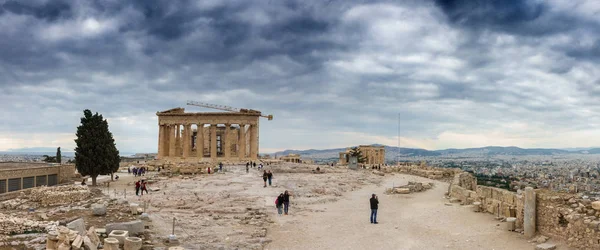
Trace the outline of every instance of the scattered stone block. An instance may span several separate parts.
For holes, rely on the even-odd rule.
[[[109,238],[113,238],[118,240],[119,244],[119,245],[123,245],[126,237],[129,237],[129,233],[128,231],[120,230],[113,230],[108,234]]]
[[[125,240],[124,246],[124,250],[140,250],[142,247],[142,239],[137,237],[126,237]]]
[[[144,232],[144,225],[142,221],[140,220],[136,220],[134,221],[119,223],[111,223],[106,225],[106,232],[110,234],[113,230],[119,230],[128,231],[130,235],[138,235]]]
[[[68,229],[70,229],[76,231],[80,234],[85,234],[86,230],[85,229],[85,223],[82,217],[71,222],[66,225]]]
[[[600,201],[595,201],[591,203],[593,209],[598,210],[600,210]]]
[[[89,236],[85,236],[83,239],[84,248],[87,250],[97,250],[98,248],[98,243],[93,242],[91,238]]]
[[[93,215],[100,216],[106,215],[107,208],[106,207],[104,204],[93,204],[91,208],[92,208]]]
[[[554,244],[548,243],[545,243],[537,245],[535,249],[538,250],[552,250],[556,249],[556,245]]]
[[[538,243],[545,243],[549,238],[543,235],[540,235],[539,237],[534,240]]]
[[[119,250],[119,243],[118,239],[112,238],[105,238],[104,241],[104,249],[107,250]]]
[[[74,249],[78,249],[82,246],[83,242],[83,237],[81,235],[77,235],[75,239],[73,241],[71,245]]]
[[[509,231],[513,231],[515,230],[516,218],[514,217],[510,217],[506,218],[506,229]]]

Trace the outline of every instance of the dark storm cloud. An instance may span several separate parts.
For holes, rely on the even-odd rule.
[[[43,4],[36,4],[35,1],[8,1],[0,5],[0,16],[4,11],[20,15],[28,15],[33,16],[38,19],[41,19],[52,22],[61,19],[67,19],[72,17],[71,6],[66,2],[57,0],[55,1],[49,1]]]
[[[83,109],[89,108],[113,119],[111,125],[116,135],[127,139],[118,146],[134,151],[145,145],[156,145],[154,112],[180,106],[197,112],[199,108],[184,106],[187,99],[261,110],[275,115],[277,120],[263,125],[272,131],[261,135],[268,147],[276,147],[285,136],[293,136],[285,141],[338,141],[334,136],[339,132],[361,133],[367,136],[391,137],[397,134],[398,112],[403,117],[400,127],[411,135],[432,138],[447,131],[466,134],[492,130],[509,123],[550,123],[565,129],[573,120],[585,118],[587,114],[574,111],[590,107],[596,112],[593,99],[600,91],[585,91],[599,81],[592,69],[599,55],[594,22],[573,13],[564,13],[550,2],[522,1],[309,1],[187,1],[132,0],[128,1],[38,1],[5,1],[0,7],[0,38],[0,116],[20,118],[7,120],[0,124],[0,144],[4,137],[36,131],[72,134]],[[570,44],[579,37],[587,39],[578,44]],[[141,138],[127,138],[129,133]],[[578,124],[578,129],[591,127]]]
[[[490,29],[503,32],[514,33],[521,35],[532,36],[542,36],[566,31],[573,28],[576,20],[564,15],[555,15],[549,14],[549,5],[542,1],[510,0],[497,1],[489,0],[435,0],[436,4],[441,8],[448,18],[450,22],[456,25],[469,28],[478,31]]]

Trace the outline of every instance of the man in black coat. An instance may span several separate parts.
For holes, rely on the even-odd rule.
[[[371,223],[376,224],[378,224],[376,217],[377,217],[378,203],[379,203],[376,195],[372,193],[372,197],[370,199],[371,214],[370,219]]]

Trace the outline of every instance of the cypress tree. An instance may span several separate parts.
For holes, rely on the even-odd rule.
[[[59,146],[57,149],[56,158],[56,162],[60,164],[61,162],[61,150]]]
[[[102,116],[97,113],[93,115],[90,110],[86,109],[84,115],[81,119],[81,124],[77,129],[75,143],[76,141],[75,158],[76,169],[84,176],[89,175],[92,179],[92,185],[96,187],[96,180],[98,175],[105,175],[114,173],[118,170],[120,161],[119,152],[116,147],[112,134],[109,130],[107,121]]]

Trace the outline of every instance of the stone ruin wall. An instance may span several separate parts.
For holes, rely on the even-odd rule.
[[[536,230],[540,234],[564,241],[571,247],[582,249],[600,249],[600,211],[593,209],[590,198],[579,195],[558,193],[540,189],[536,190]],[[450,197],[459,199],[465,205],[471,204],[476,201],[481,202],[483,211],[497,216],[500,208],[500,217],[517,217],[515,228],[523,228],[524,210],[524,196],[507,190],[484,186],[477,186],[476,178],[470,174],[464,172],[456,175],[450,187]]]
[[[551,192],[546,190],[536,190],[537,198],[537,230],[542,234],[565,241],[569,246],[582,249],[600,249],[600,212],[592,207],[592,201],[587,197],[580,195]]]

